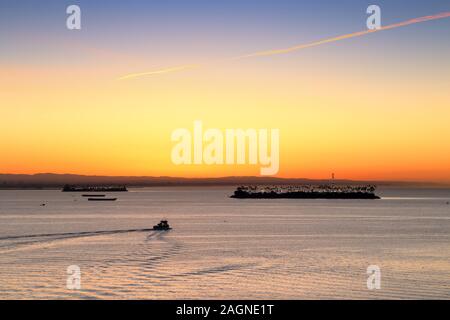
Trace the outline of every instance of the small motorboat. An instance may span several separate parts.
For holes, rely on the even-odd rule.
[[[170,230],[172,229],[169,225],[167,220],[161,220],[158,224],[153,226],[153,230],[158,230],[162,231],[166,230]]]
[[[118,199],[116,198],[106,198],[98,197],[96,198],[88,198],[88,201],[115,201]]]

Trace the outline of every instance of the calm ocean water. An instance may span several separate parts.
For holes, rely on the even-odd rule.
[[[0,298],[122,299],[133,298],[158,299],[193,298],[256,299],[323,299],[327,298],[370,299],[421,299],[436,298],[450,299],[450,204],[450,190],[380,189],[381,200],[241,200],[228,198],[234,189],[229,187],[189,188],[134,188],[127,193],[116,193],[117,202],[89,202],[79,194],[56,191],[0,191]],[[81,290],[70,290],[66,288],[67,268],[75,264],[81,269]],[[368,265],[378,265],[381,271],[381,289],[367,290]],[[168,232],[126,232],[133,229],[150,228],[162,218],[167,218],[174,229]]]

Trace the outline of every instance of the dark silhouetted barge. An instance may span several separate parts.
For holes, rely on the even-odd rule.
[[[88,198],[88,201],[115,201],[118,199],[116,198],[108,198],[96,197],[94,198]]]
[[[124,186],[81,186],[65,185],[62,190],[64,192],[126,192],[128,191],[126,187]]]

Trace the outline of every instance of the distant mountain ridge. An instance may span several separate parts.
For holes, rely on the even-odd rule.
[[[267,177],[245,176],[235,176],[212,178],[194,178],[172,177],[163,176],[159,177],[149,176],[104,176],[48,173],[41,173],[37,174],[0,174],[0,189],[31,189],[62,188],[65,184],[82,185],[124,185],[130,187],[174,186],[223,186],[227,185],[232,186],[246,184],[277,184],[281,185],[286,184],[320,184],[333,182],[339,184],[371,184],[389,186],[397,186],[444,187],[449,185],[429,182],[376,181],[336,180],[321,180],[302,178],[287,178]]]

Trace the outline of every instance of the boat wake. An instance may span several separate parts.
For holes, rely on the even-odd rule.
[[[24,235],[12,236],[0,237],[0,241],[3,240],[25,239],[29,238],[52,237],[56,237],[60,236],[67,237],[81,237],[93,235],[93,236],[97,235],[110,234],[122,233],[139,232],[145,232],[154,231],[151,227],[146,229],[137,229],[115,230],[92,231],[82,232],[62,233],[44,234]]]
[[[14,250],[32,245],[50,243],[55,241],[68,240],[78,238],[98,236],[130,233],[137,232],[152,232],[148,237],[156,236],[157,232],[150,228],[143,229],[133,229],[111,230],[88,231],[82,232],[57,233],[45,234],[17,235],[0,237],[0,252],[4,253],[9,251]]]

